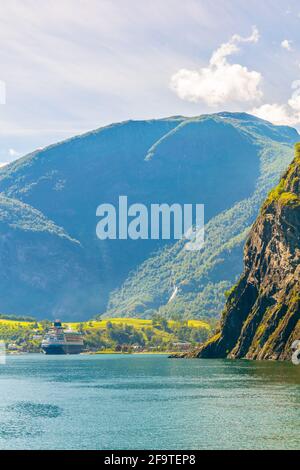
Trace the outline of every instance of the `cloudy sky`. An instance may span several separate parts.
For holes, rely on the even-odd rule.
[[[292,125],[300,129],[300,0],[150,0],[22,0],[1,0],[0,19],[0,123],[0,163],[10,161],[32,150],[108,123],[130,119],[154,118],[180,114],[190,116],[223,110],[252,112],[276,123]]]

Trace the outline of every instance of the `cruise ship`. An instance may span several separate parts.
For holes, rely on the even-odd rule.
[[[53,325],[53,328],[47,333],[42,342],[41,347],[45,354],[59,355],[64,354],[79,354],[83,350],[84,344],[82,334],[78,332],[71,330],[64,330],[64,329],[60,320],[56,320]]]

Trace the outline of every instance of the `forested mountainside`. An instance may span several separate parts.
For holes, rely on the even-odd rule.
[[[199,357],[219,357],[261,359],[277,359],[282,360],[289,359],[292,353],[291,346],[294,341],[300,339],[300,143],[296,147],[296,155],[294,160],[276,188],[270,193],[252,229],[245,247],[244,264],[244,272],[241,278],[229,295],[223,315],[221,330],[217,335],[195,354]]]
[[[187,252],[182,241],[163,248],[149,258],[130,274],[122,286],[111,294],[106,316],[126,315],[128,311],[133,316],[150,316],[157,310],[166,317],[195,318],[217,318],[222,310],[225,299],[224,294],[238,278],[242,269],[243,247],[250,229],[269,190],[275,185],[293,157],[293,144],[298,137],[296,130],[275,126],[247,115],[228,115],[227,113],[220,116],[241,130],[244,138],[254,146],[259,169],[252,192],[246,197],[237,201],[230,207],[207,220],[205,231],[205,247],[199,252]],[[243,184],[244,180],[238,180],[225,173],[222,180],[230,182],[233,191],[236,184]],[[226,140],[220,152],[235,151]],[[244,159],[244,150],[241,146],[238,153],[247,166],[252,162]]]
[[[216,316],[222,301],[224,292],[240,272],[242,260],[242,244],[264,197],[292,158],[291,145],[300,138],[294,129],[271,124],[248,115],[222,113],[191,118],[177,117],[147,121],[131,121],[112,125],[34,152],[0,170],[0,222],[2,228],[0,238],[0,311],[7,314],[34,315],[40,318],[60,316],[66,319],[85,319],[98,314],[148,317],[159,308],[162,314],[201,317]],[[112,240],[100,241],[96,236],[96,207],[102,203],[118,204],[119,195],[127,195],[129,204],[136,203],[204,203],[206,211],[206,244],[202,252],[186,252],[182,242],[140,240]],[[172,302],[167,302],[175,290]]]

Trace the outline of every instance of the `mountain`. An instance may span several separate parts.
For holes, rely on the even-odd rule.
[[[182,242],[167,246],[151,256],[129,275],[124,284],[110,295],[106,316],[148,316],[157,310],[166,317],[197,318],[217,318],[222,310],[224,303],[224,294],[238,278],[242,269],[243,247],[250,229],[268,192],[277,182],[281,174],[286,168],[293,158],[293,144],[299,137],[298,133],[293,129],[273,125],[248,115],[222,113],[209,119],[214,119],[214,134],[211,141],[213,145],[204,148],[197,145],[198,159],[207,158],[210,166],[215,165],[207,176],[206,184],[215,192],[207,194],[207,189],[200,194],[200,200],[208,201],[205,197],[226,201],[229,192],[233,194],[251,180],[254,184],[245,193],[244,197],[238,197],[233,204],[228,204],[225,210],[221,210],[214,216],[208,217],[205,229],[205,247],[199,252],[187,252]],[[221,141],[217,129],[224,122],[238,131],[242,140],[238,147],[229,132]],[[248,178],[236,177],[237,170],[231,171],[237,161],[249,172]],[[188,145],[184,142],[184,148],[179,148],[179,155],[189,156],[190,147],[195,143],[195,138]],[[170,156],[177,150],[163,147],[160,152]],[[197,179],[202,188],[203,180],[200,174]],[[248,153],[249,144],[254,152],[251,157]],[[234,165],[228,165],[227,159],[234,161]],[[219,181],[216,172],[221,176]],[[164,146],[168,143],[163,139]]]
[[[45,317],[62,316],[65,320],[85,319],[98,313],[116,316],[149,316],[158,309],[167,316],[174,314],[203,317],[216,316],[225,291],[240,272],[242,260],[242,244],[264,197],[292,158],[291,146],[300,137],[294,129],[282,126],[276,126],[246,114],[221,113],[191,118],[178,116],[165,119],[145,121],[129,121],[108,126],[34,152],[0,170],[0,245],[0,312],[5,313]],[[186,252],[184,243],[161,240],[99,240],[96,236],[96,210],[99,204],[110,203],[117,206],[119,195],[127,195],[129,204],[137,202],[149,206],[153,203],[204,203],[206,212],[206,246],[201,252]],[[173,301],[167,303],[173,292]]]
[[[261,359],[277,359],[282,360],[291,358],[291,346],[294,340],[300,339],[300,143],[296,147],[296,155],[294,160],[276,188],[270,193],[252,229],[245,247],[244,262],[244,272],[238,283],[232,290],[228,298],[224,313],[220,332],[196,354],[200,357],[219,357]]]
[[[2,312],[15,312],[20,315],[24,312],[30,312],[41,318],[45,317],[45,312],[52,312],[52,316],[59,316],[82,302],[88,305],[89,299],[95,295],[93,289],[97,280],[89,269],[85,254],[80,242],[72,238],[60,227],[48,219],[38,210],[18,200],[0,196],[0,283],[1,299],[0,303]],[[53,305],[53,299],[60,299],[59,303]],[[71,270],[72,276],[68,275]]]

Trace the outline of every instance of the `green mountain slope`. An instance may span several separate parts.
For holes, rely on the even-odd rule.
[[[86,256],[82,247],[78,241],[72,238],[61,228],[45,217],[42,213],[30,206],[14,199],[0,196],[0,284],[1,312],[28,312],[44,318],[46,312],[51,311],[54,316],[71,312],[80,316],[80,304],[83,299],[83,287],[87,297],[83,300],[87,304],[89,297],[95,297],[94,288],[98,281],[97,295],[102,286],[87,267]]]
[[[96,314],[147,316],[160,307],[167,316],[177,312],[181,315],[216,316],[224,292],[241,269],[241,246],[248,230],[266,193],[292,158],[291,144],[299,138],[295,129],[276,126],[244,114],[222,114],[194,118],[178,117],[148,121],[130,121],[106,127],[35,152],[0,170],[0,194],[2,199],[27,208],[26,222],[16,228],[7,222],[9,217],[0,212],[4,231],[17,237],[20,247],[30,245],[28,255],[22,260],[13,258],[12,240],[7,246],[8,255],[2,265],[6,286],[15,284],[17,294],[13,296],[7,288],[0,285],[0,310],[6,313],[56,316],[58,311],[66,318],[83,319]],[[180,242],[141,240],[98,240],[96,236],[96,207],[102,203],[117,204],[120,195],[128,195],[129,204],[137,202],[149,205],[153,203],[204,203],[206,208],[206,246],[202,252],[187,253]],[[177,294],[172,302],[167,302],[176,286]],[[42,221],[47,230],[33,230]],[[34,273],[44,273],[42,283]]]
[[[160,313],[169,317],[178,316],[188,318],[198,318],[217,317],[224,306],[224,294],[237,279],[242,269],[243,246],[252,224],[267,193],[278,180],[280,175],[292,159],[293,154],[292,145],[298,133],[291,134],[280,128],[249,118],[246,122],[239,119],[230,119],[233,124],[241,128],[251,138],[256,149],[260,170],[252,195],[240,201],[211,219],[206,225],[205,234],[205,248],[200,252],[187,252],[181,242],[162,250],[143,263],[135,272],[131,273],[122,287],[111,294],[106,316],[122,315],[141,316],[139,315],[151,316],[154,310],[159,309]],[[235,178],[228,178],[232,185],[239,184]],[[175,297],[170,301],[171,295],[176,292]],[[285,142],[290,139],[291,145]]]

